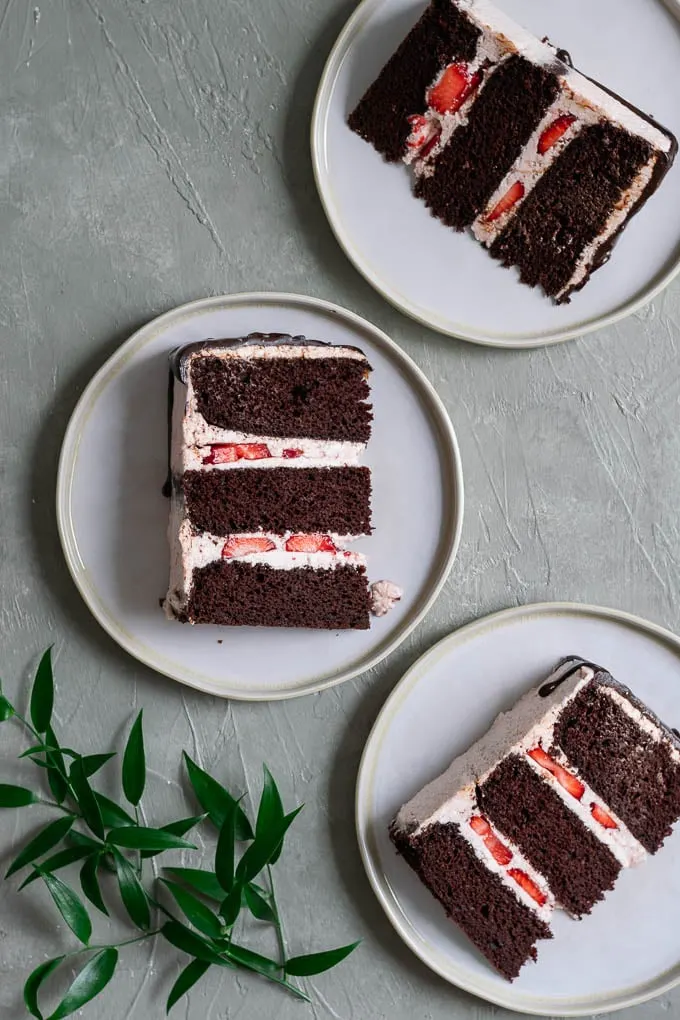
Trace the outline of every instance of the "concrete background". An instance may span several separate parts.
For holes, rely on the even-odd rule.
[[[680,472],[678,329],[680,283],[638,316],[586,340],[530,353],[495,352],[442,338],[400,316],[362,281],[335,244],[315,193],[306,139],[313,97],[327,53],[353,6],[342,0],[0,0],[0,510],[1,672],[6,690],[25,704],[25,680],[44,646],[56,642],[59,727],[83,750],[103,750],[120,736],[138,706],[146,709],[151,779],[148,816],[159,823],[186,813],[178,759],[184,746],[237,790],[257,790],[265,756],[278,777],[288,805],[303,799],[308,806],[292,835],[279,882],[290,944],[301,952],[364,937],[364,946],[341,968],[310,982],[315,1005],[308,1009],[255,977],[211,973],[175,1015],[190,1020],[281,1018],[427,1020],[501,1013],[443,983],[408,952],[386,922],[362,871],[353,831],[353,790],[360,753],[379,706],[407,666],[450,629],[498,608],[538,600],[580,600],[623,608],[677,629]],[[464,461],[467,513],[460,555],[437,605],[406,644],[380,668],[343,687],[297,701],[268,705],[227,704],[191,692],[144,669],[116,647],[93,621],[67,576],[56,534],[53,496],[59,447],[70,412],[92,373],[134,328],[162,311],[199,296],[253,289],[300,291],[333,300],[371,319],[404,347],[438,388],[457,428]],[[20,987],[32,966],[74,944],[37,886],[17,897],[16,882],[0,885],[0,1018],[22,1017]],[[179,957],[166,946],[129,948],[105,998],[84,1013],[105,1020],[159,1018]],[[27,812],[2,813],[2,863],[37,818]],[[16,780],[27,773],[8,759],[23,746],[17,730],[2,727],[3,779]],[[680,991],[630,1012],[651,1020],[680,1009]]]

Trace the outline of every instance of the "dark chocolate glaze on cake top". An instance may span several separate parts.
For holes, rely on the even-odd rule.
[[[219,339],[211,338],[186,344],[172,351],[170,355],[170,366],[175,377],[186,384],[187,380],[187,365],[192,355],[203,351],[208,352],[220,350],[225,348],[235,350],[256,346],[281,347],[323,347],[328,348],[341,347],[355,351],[365,357],[359,348],[344,344],[333,344],[329,342],[307,338],[302,335],[293,336],[288,334],[253,332],[244,337]]]

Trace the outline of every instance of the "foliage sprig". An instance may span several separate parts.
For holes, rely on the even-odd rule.
[[[167,1013],[213,966],[250,971],[280,986],[301,1000],[310,1001],[306,992],[292,979],[319,974],[337,965],[357,947],[357,943],[322,952],[289,956],[274,887],[273,870],[281,855],[287,832],[303,806],[286,813],[276,782],[266,766],[256,818],[251,822],[241,797],[236,797],[183,752],[184,767],[202,813],[155,827],[139,823],[147,773],[142,711],[133,722],[124,750],[120,778],[127,809],[95,789],[91,780],[115,756],[115,752],[83,755],[60,743],[52,725],[55,691],[50,648],[40,660],[30,694],[29,719],[23,717],[0,690],[0,723],[15,719],[30,735],[32,745],[18,756],[30,760],[47,779],[52,801],[23,786],[0,783],[0,808],[21,808],[43,803],[58,813],[17,853],[4,878],[21,875],[20,891],[41,880],[58,911],[80,944],[75,950],[39,964],[24,983],[24,1001],[29,1014],[39,1020],[61,1020],[82,1008],[104,990],[114,976],[121,947],[158,937],[190,958],[168,994]],[[213,870],[195,867],[166,867],[164,878],[146,877],[145,862],[167,851],[197,849],[185,836],[200,824],[210,824],[218,831]],[[109,911],[102,890],[102,880],[116,892],[137,934],[109,945],[92,943],[93,926],[87,904],[108,917]],[[39,1002],[45,982],[63,965],[72,966],[76,957],[84,959],[63,998],[46,1017]],[[240,942],[245,916],[274,928],[279,954],[271,959]],[[78,863],[82,897],[56,873]]]

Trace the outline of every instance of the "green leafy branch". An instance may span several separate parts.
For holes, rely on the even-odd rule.
[[[272,877],[289,829],[302,807],[286,813],[275,780],[265,765],[263,787],[254,824],[250,821],[241,798],[236,798],[185,753],[183,759],[190,784],[203,813],[155,827],[140,824],[140,807],[146,784],[146,761],[142,711],[133,723],[122,757],[121,783],[128,810],[95,789],[91,780],[116,754],[112,753],[83,755],[60,743],[53,728],[54,684],[50,648],[40,660],[30,696],[29,720],[23,717],[0,690],[0,723],[15,719],[30,734],[33,744],[21,754],[44,772],[53,799],[48,799],[23,786],[0,783],[0,808],[20,808],[43,803],[60,813],[23,846],[8,868],[6,879],[25,871],[20,890],[39,880],[46,886],[56,908],[80,944],[75,950],[42,963],[29,976],[24,987],[24,1001],[29,1014],[39,1020],[59,1020],[76,1012],[102,992],[114,976],[121,948],[158,936],[190,958],[168,995],[167,1013],[213,966],[250,971],[280,986],[301,1000],[311,1001],[294,979],[324,972],[344,960],[359,943],[319,953],[290,956],[288,952]],[[191,867],[167,867],[152,892],[146,884],[145,863],[165,851],[197,849],[185,836],[201,823],[209,823],[218,831],[213,870]],[[111,884],[139,935],[105,946],[92,943],[93,926],[87,904],[108,917],[101,881],[108,876],[106,891]],[[45,1017],[38,1002],[42,986],[62,964],[72,965],[76,956],[85,960],[61,1002]],[[249,948],[234,937],[245,915],[274,929],[278,948],[277,958],[269,958]],[[82,897],[55,873],[77,863]],[[165,903],[153,893],[165,894]]]

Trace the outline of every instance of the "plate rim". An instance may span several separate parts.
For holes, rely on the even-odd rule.
[[[618,622],[664,642],[680,656],[680,637],[667,628],[627,611],[585,603],[558,601],[525,604],[494,612],[470,622],[440,639],[413,663],[391,690],[370,731],[360,759],[355,792],[355,826],[361,859],[373,892],[394,929],[406,944],[423,963],[449,983],[493,1004],[529,1015],[572,1017],[612,1012],[643,1003],[666,993],[680,984],[680,962],[633,989],[621,989],[603,996],[561,1000],[535,996],[535,1002],[518,1001],[512,985],[499,986],[471,973],[455,964],[445,966],[429,955],[425,945],[412,934],[408,921],[389,889],[389,885],[378,865],[378,856],[373,845],[369,807],[375,774],[376,760],[391,718],[398,704],[418,681],[418,674],[427,668],[427,660],[439,656],[447,645],[459,645],[500,624],[531,616],[568,615],[588,616]]]
[[[453,423],[434,386],[413,359],[380,328],[363,317],[330,301],[293,292],[250,291],[206,297],[184,303],[153,318],[136,330],[108,357],[94,374],[80,396],[71,414],[62,442],[58,462],[56,486],[56,516],[60,543],[71,577],[90,612],[111,638],[131,656],[158,673],[201,692],[228,699],[257,702],[284,700],[319,692],[361,675],[374,667],[399,647],[426,615],[443,588],[455,561],[460,544],[464,518],[464,485],[461,453]],[[161,656],[147,653],[147,646],[129,634],[98,599],[96,591],[88,582],[88,572],[80,557],[75,527],[71,515],[71,495],[82,431],[96,402],[113,374],[123,370],[127,362],[158,334],[178,320],[198,314],[234,306],[251,304],[280,305],[311,311],[342,320],[351,327],[367,333],[418,386],[442,439],[441,447],[448,463],[454,498],[447,519],[447,541],[441,557],[434,566],[432,586],[392,638],[355,664],[330,677],[312,678],[300,686],[274,689],[212,686],[202,682],[202,675],[167,669]]]
[[[530,349],[556,345],[611,326],[643,308],[661,294],[680,273],[680,242],[674,258],[670,259],[667,267],[654,277],[644,289],[611,312],[588,319],[573,327],[520,337],[485,334],[458,322],[447,325],[436,317],[424,314],[405,296],[388,286],[356,249],[334,208],[330,183],[324,169],[326,121],[338,74],[353,42],[362,30],[364,22],[382,5],[393,0],[361,0],[343,27],[325,63],[314,102],[310,128],[310,143],[312,167],[318,194],[329,224],[340,246],[349,260],[374,289],[391,305],[415,321],[443,335],[483,346],[505,349]],[[663,6],[680,22],[680,0],[656,0]]]

